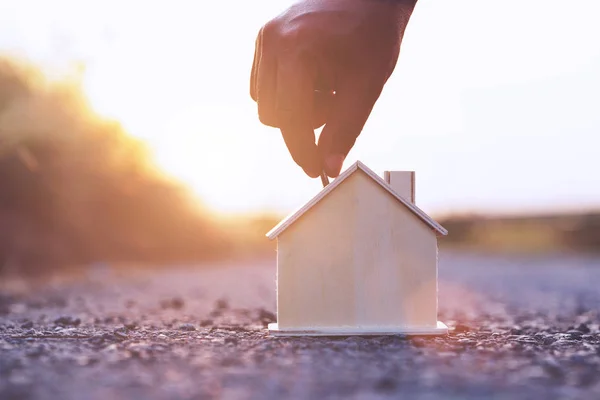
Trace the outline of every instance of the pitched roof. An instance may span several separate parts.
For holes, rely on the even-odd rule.
[[[270,231],[266,235],[270,240],[274,239],[281,233],[289,227],[305,213],[334,190],[356,171],[360,170],[365,173],[398,201],[410,210],[416,216],[440,235],[447,235],[448,231],[430,217],[423,211],[414,204],[406,200],[393,190],[383,179],[361,162],[357,161],[345,171],[336,178],[332,183],[328,185],[320,192],[302,207],[285,218]]]

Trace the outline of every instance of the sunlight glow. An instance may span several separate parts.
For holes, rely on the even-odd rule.
[[[380,174],[387,169],[417,170],[417,202],[429,212],[447,212],[458,210],[511,210],[600,205],[600,197],[594,148],[600,146],[598,107],[600,103],[600,25],[594,21],[600,10],[597,0],[575,0],[568,2],[533,0],[473,1],[420,0],[405,36],[400,62],[346,164],[360,159]],[[179,0],[134,6],[134,2],[64,0],[48,3],[32,0],[0,4],[0,51],[23,54],[42,63],[79,62],[85,64],[84,87],[93,106],[102,114],[120,121],[130,134],[149,143],[158,164],[167,173],[189,185],[202,200],[218,210],[246,211],[270,208],[288,210],[297,207],[321,188],[318,180],[309,180],[289,157],[279,131],[260,125],[247,89],[256,33],[262,24],[293,2],[272,0],[205,3]]]

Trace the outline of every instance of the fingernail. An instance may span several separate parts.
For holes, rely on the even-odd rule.
[[[338,154],[333,154],[326,157],[325,163],[326,171],[327,175],[333,178],[337,177],[342,169],[343,163],[345,159],[345,156]]]

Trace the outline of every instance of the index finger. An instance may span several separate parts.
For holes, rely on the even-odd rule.
[[[314,96],[314,86],[312,69],[306,60],[287,55],[281,58],[278,64],[277,87],[277,97],[276,109],[278,124],[289,152],[294,160],[305,172],[309,177],[316,178],[321,175],[322,167],[319,152],[315,140],[315,133],[313,128]]]
[[[338,177],[344,160],[355,143],[368,119],[373,108],[381,92],[382,85],[373,84],[373,80],[367,79],[363,76],[357,75],[348,75],[341,81],[336,91],[336,98],[324,128],[319,138],[319,146],[325,166],[326,173],[331,177]]]

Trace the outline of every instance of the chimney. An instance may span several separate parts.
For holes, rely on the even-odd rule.
[[[415,171],[384,171],[384,179],[388,185],[390,185],[393,190],[406,200],[415,205]]]

